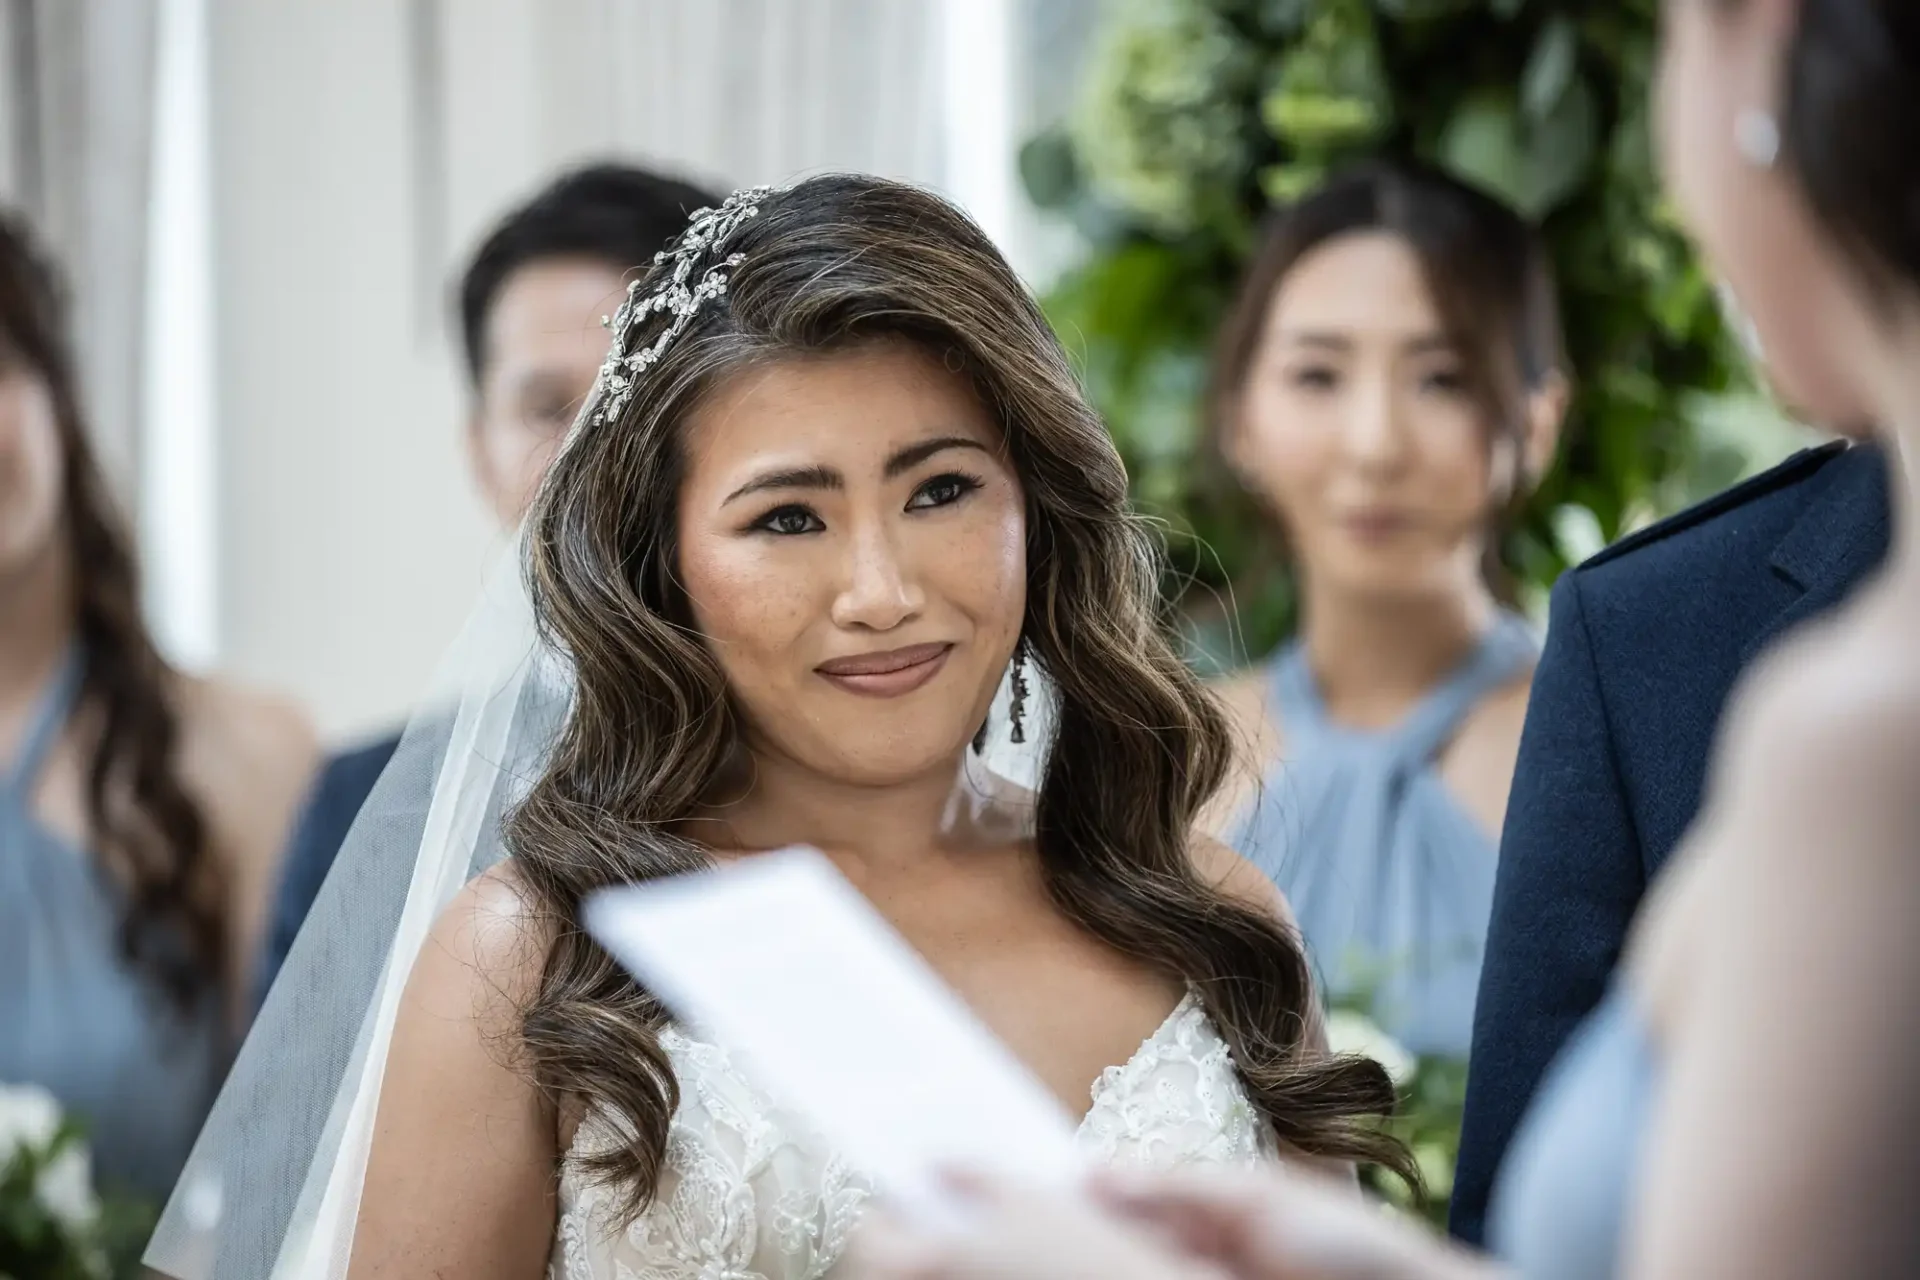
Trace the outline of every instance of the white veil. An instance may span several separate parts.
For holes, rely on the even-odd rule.
[[[147,1248],[146,1265],[180,1280],[337,1280],[346,1273],[387,1054],[405,981],[436,918],[464,884],[504,856],[501,817],[534,778],[569,705],[569,666],[538,635],[517,549],[490,578],[428,696],[357,816],[237,1059]],[[694,268],[758,210],[759,188],[694,214],[672,250],[655,256],[655,270],[634,282],[611,322],[609,352],[561,452],[592,430],[614,425],[646,370],[707,301],[721,294],[736,258],[711,262],[696,281]],[[655,317],[665,322],[645,347],[637,339]]]
[[[435,918],[466,882],[503,856],[499,819],[537,769],[570,699],[567,668],[537,637],[515,554],[492,575],[429,695],[353,824],[196,1144],[147,1250],[146,1265],[182,1280],[332,1279],[344,1274],[386,1054],[405,980]]]

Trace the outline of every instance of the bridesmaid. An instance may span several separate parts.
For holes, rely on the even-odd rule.
[[[87,442],[59,278],[18,220],[0,214],[0,1082],[42,1084],[86,1130],[98,1183],[158,1200],[168,1192],[211,1102],[238,1032],[239,979],[258,938],[271,864],[317,757],[312,734],[298,713],[221,683],[190,679],[168,668],[143,626],[133,549]]]
[[[1298,578],[1301,631],[1266,664],[1219,685],[1246,748],[1242,781],[1215,810],[1213,829],[1271,875],[1288,896],[1333,998],[1371,996],[1379,1023],[1414,1051],[1466,1055],[1501,828],[1538,645],[1532,627],[1512,610],[1495,554],[1505,518],[1551,461],[1567,396],[1554,280],[1544,247],[1517,214],[1444,175],[1408,166],[1372,165],[1347,173],[1278,216],[1219,339],[1212,406],[1219,445],[1230,466],[1277,518]]]

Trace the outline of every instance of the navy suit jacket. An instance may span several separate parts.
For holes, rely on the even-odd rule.
[[[279,971],[355,819],[399,745],[398,735],[331,757],[315,781],[293,830],[283,861],[279,884],[271,907],[264,951],[258,968],[255,1007],[259,1005]]]
[[[1837,603],[1885,558],[1890,530],[1886,466],[1877,448],[1833,446],[1799,454],[1770,472],[1610,548],[1562,578],[1554,589],[1546,646],[1535,676],[1507,815],[1475,1022],[1462,1142],[1451,1208],[1451,1230],[1466,1242],[1481,1243],[1493,1179],[1515,1129],[1549,1062],[1603,995],[1644,892],[1696,815],[1720,716],[1732,687],[1758,651],[1785,629]]]

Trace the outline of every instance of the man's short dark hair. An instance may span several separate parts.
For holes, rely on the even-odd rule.
[[[720,204],[720,198],[689,183],[626,165],[603,163],[577,169],[558,178],[525,204],[504,217],[482,243],[460,282],[459,305],[464,354],[471,383],[480,385],[486,358],[486,325],[492,306],[509,278],[523,267],[543,260],[580,257],[602,260],[618,271],[645,267],[665,244],[683,230],[692,211]]]

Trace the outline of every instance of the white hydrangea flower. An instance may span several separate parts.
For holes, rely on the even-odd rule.
[[[48,1214],[72,1230],[80,1231],[92,1225],[100,1210],[92,1184],[90,1156],[84,1144],[75,1141],[67,1143],[56,1157],[42,1169],[35,1183],[34,1194]],[[44,1151],[58,1136],[63,1118],[60,1106],[51,1093],[38,1085],[0,1085],[0,1169],[8,1165],[23,1151]]]
[[[81,1232],[92,1226],[98,1216],[100,1207],[93,1188],[89,1153],[83,1143],[70,1142],[40,1173],[35,1185],[35,1195],[49,1215],[74,1232]]]
[[[1328,1014],[1326,1029],[1329,1045],[1333,1053],[1365,1056],[1381,1064],[1396,1086],[1405,1086],[1412,1078],[1418,1066],[1416,1057],[1365,1016],[1351,1010],[1337,1009]]]
[[[37,1085],[0,1085],[0,1167],[7,1165],[22,1148],[41,1149],[51,1143],[60,1128],[61,1108],[50,1092]]]

